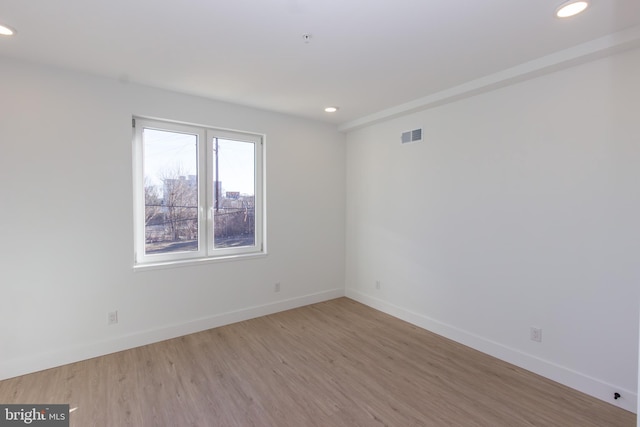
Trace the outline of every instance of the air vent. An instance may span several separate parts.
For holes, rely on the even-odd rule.
[[[401,140],[402,144],[405,144],[409,143],[422,141],[422,129],[420,128],[421,129],[417,129],[409,131],[403,132],[401,136]]]

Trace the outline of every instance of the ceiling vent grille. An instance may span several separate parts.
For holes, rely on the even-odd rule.
[[[401,140],[402,144],[404,144],[423,141],[422,140],[422,128],[404,132],[401,135]]]

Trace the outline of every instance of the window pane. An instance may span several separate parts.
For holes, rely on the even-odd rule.
[[[215,138],[213,142],[213,183],[212,190],[214,217],[214,248],[246,247],[255,245],[255,143]]]
[[[145,212],[145,254],[153,254],[192,251],[198,251],[198,196],[197,135],[144,128],[143,133],[143,155]]]

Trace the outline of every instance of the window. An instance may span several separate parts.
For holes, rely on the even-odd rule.
[[[134,119],[134,159],[135,237],[136,266],[199,259],[208,259],[263,252],[263,194],[262,163],[263,139],[261,135],[146,119]]]

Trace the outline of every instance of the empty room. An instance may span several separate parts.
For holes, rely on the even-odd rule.
[[[640,319],[640,1],[631,0],[547,1],[269,0],[167,2],[0,0],[0,426],[472,426],[640,426],[637,420]]]

